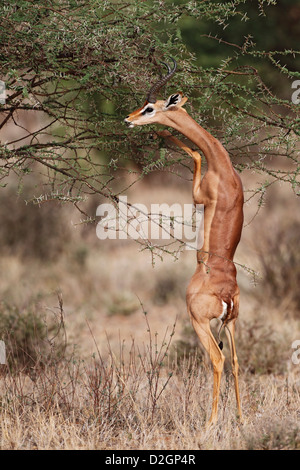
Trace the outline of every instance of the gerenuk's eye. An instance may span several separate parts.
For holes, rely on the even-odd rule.
[[[142,113],[142,115],[145,115],[146,113],[150,113],[155,110],[154,109],[153,107],[147,107],[147,109],[146,107]]]

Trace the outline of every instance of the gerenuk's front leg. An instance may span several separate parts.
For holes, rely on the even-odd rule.
[[[198,152],[193,150],[189,147],[184,144],[184,143],[174,136],[168,131],[164,130],[165,131],[158,131],[157,134],[164,138],[173,142],[174,143],[192,157],[194,161],[193,187],[193,197],[195,204],[202,204],[203,202],[200,185],[201,183],[201,156]]]

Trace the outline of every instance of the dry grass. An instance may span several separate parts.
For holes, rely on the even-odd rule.
[[[124,361],[122,356],[116,359],[112,352],[105,362],[99,354],[87,361],[63,360],[55,367],[49,365],[30,379],[27,374],[8,375],[2,378],[0,440],[2,449],[183,449],[299,449],[300,443],[299,416],[299,376],[292,371],[286,376],[241,374],[241,394],[244,411],[244,424],[240,425],[236,417],[235,399],[230,375],[225,373],[222,384],[219,421],[215,427],[206,430],[205,423],[210,410],[212,379],[211,371],[192,357],[184,360],[176,367],[171,365],[164,367],[159,361],[169,347],[160,345],[158,356],[153,349],[151,358],[149,341],[145,352],[138,352],[133,346],[130,350],[130,361]]]
[[[276,200],[289,200],[289,212],[295,216],[291,195],[283,189],[271,199],[277,211],[265,208],[245,231],[237,253],[237,261],[261,272],[262,278],[255,287],[249,275],[241,268],[238,273],[241,290],[241,308],[237,331],[237,348],[241,368],[240,375],[241,396],[244,413],[244,425],[238,423],[230,365],[226,362],[222,379],[219,421],[215,427],[206,430],[205,425],[211,407],[212,371],[200,349],[186,314],[184,292],[195,265],[195,255],[186,251],[176,263],[167,258],[153,267],[148,253],[138,251],[134,243],[98,242],[93,228],[84,232],[70,226],[77,216],[73,213],[64,216],[67,232],[66,243],[59,249],[48,240],[48,250],[54,249],[54,257],[25,252],[19,241],[15,253],[13,243],[2,254],[0,261],[0,294],[6,305],[2,310],[2,319],[13,311],[12,323],[1,323],[1,334],[10,327],[11,338],[18,329],[24,357],[30,356],[29,364],[17,358],[9,371],[3,368],[0,380],[0,449],[281,449],[300,449],[300,366],[292,363],[292,342],[300,337],[300,318],[293,292],[296,288],[294,283],[287,296],[275,294],[269,274],[262,269],[266,259],[270,259],[276,273],[276,283],[280,282],[280,264],[276,264],[276,232],[266,231],[276,219],[286,219],[286,206],[276,207]],[[179,201],[177,190],[157,187],[154,194],[157,199]],[[134,201],[153,202],[151,189],[146,186],[135,192]],[[261,259],[261,250],[268,238],[272,240],[272,258]],[[283,285],[289,285],[288,276],[295,283],[295,267],[285,265]],[[246,206],[246,222],[251,219],[256,207],[254,203]],[[18,317],[36,319],[35,327],[29,322],[18,323]],[[25,340],[28,330],[35,341],[30,343],[30,354]],[[180,194],[180,201],[189,202],[190,192]],[[280,248],[287,245],[282,237]],[[228,349],[224,340],[225,353],[228,357]],[[2,209],[2,222],[6,218]]]

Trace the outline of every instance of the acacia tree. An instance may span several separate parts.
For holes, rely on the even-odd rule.
[[[130,0],[126,1],[86,0],[55,0],[51,3],[44,0],[13,0],[0,6],[0,78],[5,84],[7,93],[6,100],[0,107],[1,118],[0,129],[4,136],[0,150],[0,173],[3,186],[10,172],[16,172],[20,178],[33,171],[43,173],[43,192],[33,199],[39,203],[52,198],[72,203],[82,211],[81,203],[88,194],[96,194],[115,204],[132,183],[132,174],[136,182],[153,171],[172,172],[178,163],[185,172],[190,160],[179,152],[171,154],[162,138],[153,139],[149,127],[129,130],[122,124],[124,115],[143,103],[145,92],[161,72],[161,61],[174,56],[178,63],[178,70],[169,86],[173,90],[181,89],[190,99],[188,106],[194,118],[226,146],[238,171],[250,169],[265,175],[262,186],[250,189],[249,197],[259,194],[258,207],[262,202],[267,188],[279,181],[289,184],[299,196],[299,105],[288,96],[277,95],[263,77],[264,63],[268,65],[274,77],[280,76],[288,88],[300,77],[296,65],[300,52],[294,49],[264,50],[255,46],[255,38],[242,33],[233,44],[221,33],[229,30],[232,21],[246,25],[243,31],[247,31],[247,1],[242,0],[220,3],[213,1],[187,1],[172,3],[166,0]],[[188,49],[181,33],[182,26],[188,19],[199,24],[211,24],[219,28],[219,35],[203,33],[203,38],[215,52],[225,46],[226,53],[215,67],[202,63],[197,54]],[[260,0],[258,7],[261,14],[266,14],[264,8],[276,8],[275,1]],[[5,139],[5,130],[13,125],[19,131],[9,140]],[[144,240],[145,246],[153,251],[151,241]],[[290,166],[277,165],[279,157]],[[27,115],[26,125],[19,118]],[[125,176],[131,174],[130,184]]]

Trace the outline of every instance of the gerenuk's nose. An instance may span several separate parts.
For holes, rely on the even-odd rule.
[[[129,127],[131,126],[131,124],[129,120],[128,119],[129,116],[127,116],[124,120],[125,124]]]

